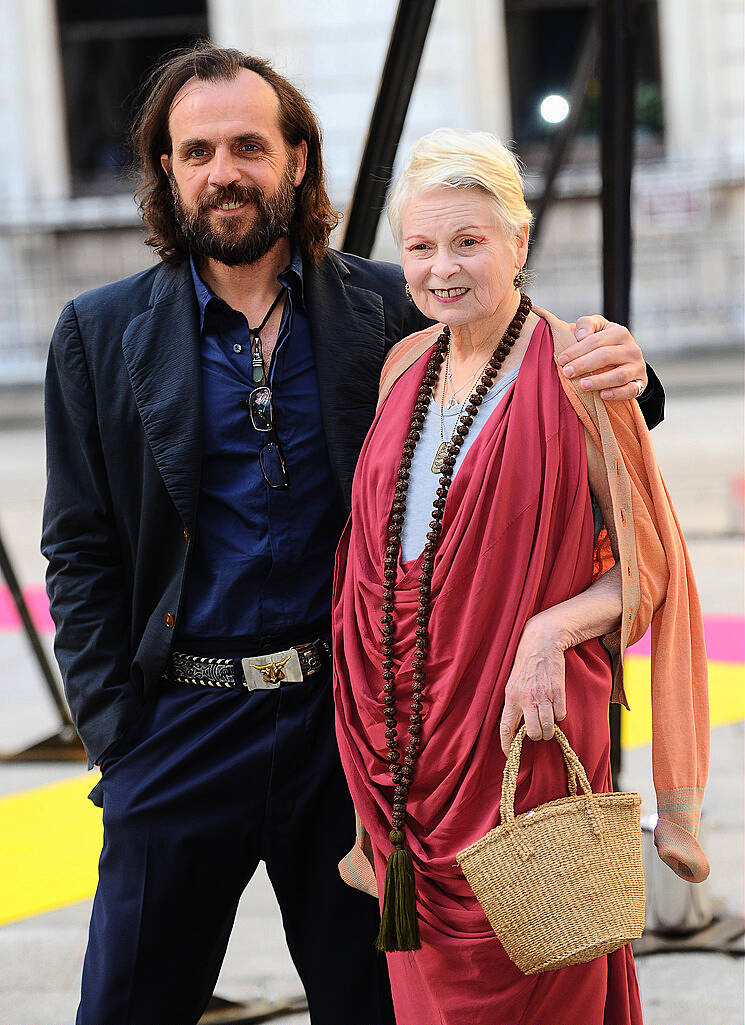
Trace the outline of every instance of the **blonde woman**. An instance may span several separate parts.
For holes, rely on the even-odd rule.
[[[628,947],[586,963],[535,977],[523,976],[501,947],[456,862],[456,853],[497,824],[505,756],[521,718],[528,727],[515,803],[518,813],[566,793],[566,776],[559,745],[549,743],[558,720],[584,764],[595,791],[610,791],[608,700],[625,700],[618,653],[652,621],[655,644],[655,777],[660,797],[659,853],[683,876],[702,879],[709,868],[695,837],[708,753],[705,668],[700,610],[683,543],[657,471],[643,418],[634,400],[612,404],[612,433],[602,440],[578,396],[557,370],[556,357],[572,336],[567,326],[536,310],[522,290],[530,223],[517,162],[494,136],[440,131],[420,140],[391,197],[389,214],[413,301],[437,325],[394,348],[383,375],[384,399],[363,448],[353,484],[351,520],[338,551],[334,618],[338,741],[352,796],[372,845],[377,891],[384,902],[379,946],[387,952],[398,1025],[639,1025],[641,1012],[632,954]],[[597,576],[596,542],[602,521],[612,546],[607,572]],[[387,860],[410,889],[392,886]],[[611,448],[618,443],[624,449],[611,476]],[[636,499],[625,509],[619,497],[627,485]]]

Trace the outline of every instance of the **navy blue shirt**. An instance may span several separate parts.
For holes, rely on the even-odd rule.
[[[245,316],[227,305],[202,281],[192,260],[192,272],[200,314],[203,409],[203,462],[196,528],[177,629],[179,647],[205,650],[205,640],[215,652],[256,651],[266,638],[290,637],[298,641],[314,639],[304,633],[330,619],[334,551],[344,522],[342,499],[330,466],[322,423],[318,385],[308,320],[304,305],[302,261],[296,249],[290,264],[277,278],[287,289],[283,315],[268,374],[279,444],[286,463],[289,486],[281,491],[268,487],[261,472],[258,454],[267,437],[253,427],[249,412],[240,405],[254,387],[251,377],[251,340]]]

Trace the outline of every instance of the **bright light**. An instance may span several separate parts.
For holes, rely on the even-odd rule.
[[[543,119],[550,124],[557,124],[563,121],[567,116],[569,112],[569,105],[567,101],[563,96],[556,94],[552,94],[545,97],[541,103],[540,108],[540,112]]]

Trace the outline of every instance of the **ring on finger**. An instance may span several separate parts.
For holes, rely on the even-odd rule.
[[[632,383],[636,385],[637,389],[636,396],[637,400],[641,395],[645,388],[643,381],[636,378]]]

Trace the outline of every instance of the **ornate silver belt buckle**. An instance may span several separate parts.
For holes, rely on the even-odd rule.
[[[303,678],[298,652],[293,648],[284,651],[242,659],[241,662],[244,675],[246,688],[250,691],[278,688],[282,682],[300,682]]]

